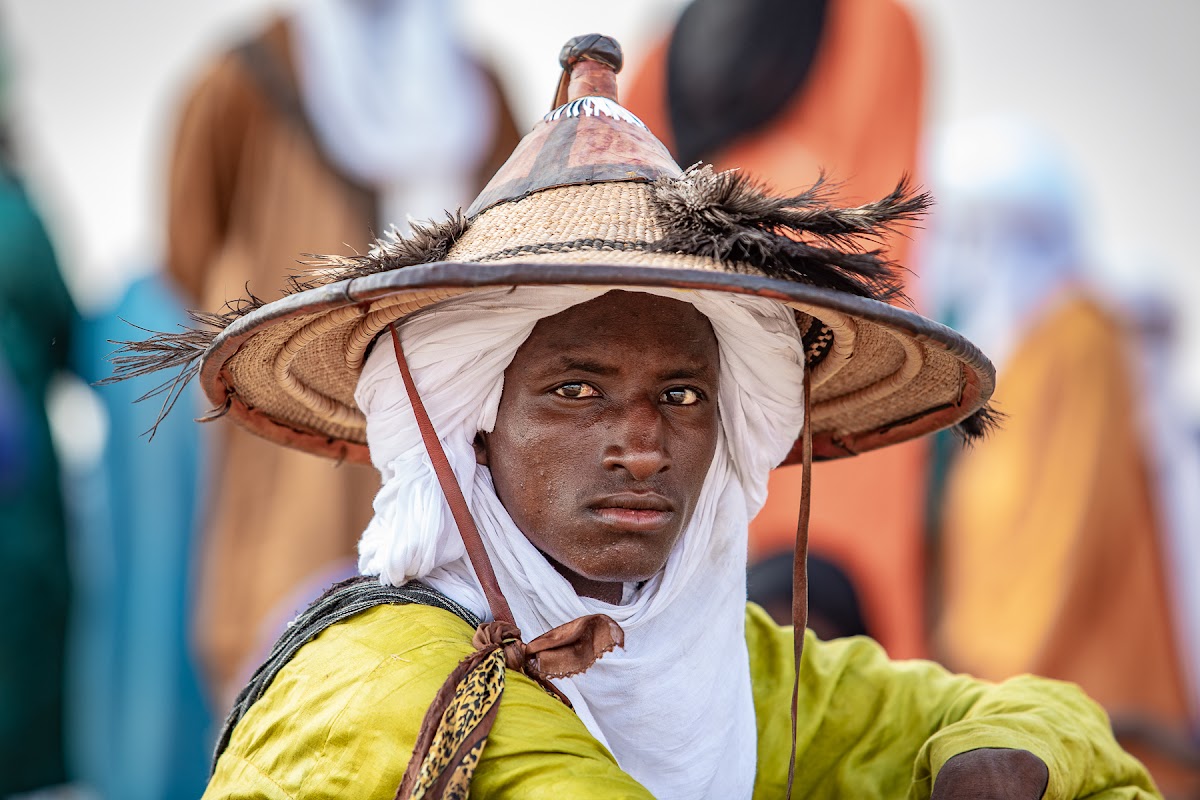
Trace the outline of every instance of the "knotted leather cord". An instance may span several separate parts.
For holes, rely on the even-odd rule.
[[[808,614],[808,590],[807,557],[812,457],[811,409],[811,373],[806,367],[803,384],[802,476],[800,505],[793,565],[792,613],[794,644],[795,672],[791,706],[791,748],[788,773],[787,798],[791,800],[796,766],[796,742],[798,707],[798,693],[800,681],[802,657]]]
[[[526,644],[500,588],[470,510],[433,425],[422,403],[404,355],[395,323],[390,328],[396,359],[424,444],[474,570],[492,610],[494,621],[479,625],[473,639],[474,651],[460,662],[444,682],[425,715],[414,749],[395,797],[399,800],[466,796],[473,773],[496,717],[505,681],[505,669],[519,670],[569,707],[570,701],[549,679],[581,673],[606,652],[623,645],[623,631],[615,621],[603,614],[586,615],[552,629]]]

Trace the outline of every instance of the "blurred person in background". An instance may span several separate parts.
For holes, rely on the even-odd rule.
[[[46,403],[51,380],[69,364],[71,337],[77,321],[75,307],[62,278],[49,237],[22,184],[18,162],[12,151],[6,86],[8,74],[7,52],[0,48],[0,606],[5,609],[0,628],[0,797],[64,784],[67,779],[64,740],[64,658],[70,596],[66,522],[57,457],[53,445]]]
[[[852,636],[871,636],[862,617],[857,590],[851,576],[835,561],[817,553],[809,552],[807,561],[808,583],[808,614],[807,627],[823,640]],[[750,602],[758,604],[780,625],[791,625],[793,593],[793,551],[782,551],[766,557],[751,565],[748,570],[748,598]]]
[[[923,242],[922,276],[936,314],[994,356],[999,378],[994,402],[1007,417],[999,432],[951,460],[940,500],[939,612],[936,653],[950,668],[997,680],[1027,672],[1077,682],[1109,711],[1123,742],[1146,761],[1167,796],[1196,796],[1197,749],[1186,733],[1196,722],[1190,698],[1195,686],[1181,651],[1171,574],[1164,562],[1166,539],[1152,440],[1142,422],[1147,400],[1160,390],[1164,375],[1144,376],[1137,363],[1138,334],[1125,312],[1103,298],[1086,245],[1081,200],[1062,157],[1043,135],[1024,122],[1006,118],[984,118],[954,125],[938,139],[931,156],[933,189],[940,201]]]
[[[142,435],[153,425],[157,403],[133,404],[159,382],[145,377],[97,389],[107,433],[98,457],[70,467],[74,563],[87,566],[76,571],[69,676],[71,706],[68,718],[73,770],[79,783],[105,800],[189,800],[202,794],[206,779],[205,765],[215,731],[201,686],[188,628],[194,596],[193,564],[197,527],[197,494],[202,461],[200,432],[191,419],[204,410],[193,391],[180,395],[180,413],[155,425],[152,437]],[[111,373],[112,342],[129,334],[129,320],[164,331],[191,323],[166,275],[154,272],[131,282],[115,305],[85,320],[73,346],[81,377],[96,383]]]
[[[188,307],[215,308],[246,284],[259,298],[276,298],[298,253],[365,250],[380,222],[429,217],[468,202],[518,142],[515,124],[495,76],[463,51],[451,23],[452,4],[428,0],[306,0],[209,64],[189,92],[180,117],[170,175],[167,267],[182,287]],[[218,705],[224,711],[278,631],[270,630],[339,576],[353,572],[356,542],[369,520],[379,477],[368,467],[346,464],[333,468],[320,458],[270,445],[229,425],[217,430],[211,474],[212,510],[203,534],[196,630],[201,657]]]
[[[1118,282],[1111,290],[1122,293],[1124,303],[1137,334],[1134,344],[1136,379],[1144,389],[1140,394],[1139,417],[1150,445],[1150,467],[1160,507],[1168,573],[1167,578],[1182,657],[1187,667],[1192,726],[1200,729],[1200,579],[1200,467],[1200,441],[1195,413],[1187,408],[1181,383],[1180,361],[1182,338],[1180,329],[1186,298],[1170,295],[1171,284],[1146,279],[1158,272],[1143,252],[1127,252],[1117,256],[1136,266],[1140,283]]]
[[[897,0],[695,0],[686,8],[671,34],[654,47],[630,86],[626,105],[657,133],[683,166],[703,159],[720,169],[737,165],[752,174],[770,175],[774,188],[789,192],[812,184],[824,171],[836,185],[838,202],[861,203],[891,192],[898,174],[914,174],[923,116],[924,62],[921,40],[910,13]],[[907,657],[925,654],[923,550],[926,442],[910,443],[820,465],[813,472],[811,543],[860,579],[864,615],[892,657]],[[751,525],[752,560],[792,545],[798,508],[800,470],[788,467],[772,473],[767,504]],[[903,238],[887,241],[888,257],[903,263],[907,242]],[[872,503],[861,502],[863,487],[871,487]]]
[[[1185,403],[1180,378],[1180,311],[1187,298],[1172,296],[1169,282],[1154,280],[1161,272],[1144,250],[1127,250],[1114,256],[1137,268],[1132,272],[1124,270],[1124,279],[1110,282],[1108,292],[1120,297],[1123,312],[1134,334],[1129,346],[1137,397],[1138,424],[1143,434],[1160,535],[1167,602],[1186,684],[1187,721],[1173,730],[1136,711],[1113,716],[1114,731],[1131,747],[1169,758],[1176,765],[1154,764],[1171,797],[1200,798],[1200,579],[1200,451],[1196,418]]]

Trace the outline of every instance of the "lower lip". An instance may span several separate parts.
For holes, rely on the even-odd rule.
[[[673,517],[673,512],[647,509],[609,508],[600,508],[592,510],[599,518],[609,525],[625,530],[636,532],[651,532],[662,528]]]

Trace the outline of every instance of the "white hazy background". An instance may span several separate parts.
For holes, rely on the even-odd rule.
[[[1195,263],[1195,194],[1200,184],[1200,51],[1193,38],[1200,25],[1200,1],[1147,0],[1134,4],[1103,0],[1011,0],[1007,3],[908,0],[921,26],[928,60],[928,131],[945,122],[988,112],[1012,112],[1031,118],[1065,145],[1090,199],[1101,266],[1117,281],[1152,281],[1169,288],[1184,317],[1186,391],[1193,415],[1200,412],[1200,314],[1187,308],[1200,301],[1200,272]],[[133,276],[154,268],[161,250],[162,202],[168,143],[181,91],[206,59],[257,24],[265,13],[288,4],[251,0],[8,0],[0,4],[8,53],[7,76],[19,147],[32,188],[55,238],[64,270],[79,305],[86,311],[106,307]],[[627,70],[633,70],[647,45],[669,27],[684,0],[607,0],[603,3],[572,3],[543,0],[461,0],[456,4],[468,39],[497,66],[524,127],[546,111],[558,73],[557,52],[569,36],[594,31],[615,35],[625,48]]]

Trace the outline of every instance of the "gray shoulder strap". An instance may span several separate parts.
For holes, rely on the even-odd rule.
[[[465,607],[427,586],[413,582],[400,587],[381,585],[375,577],[359,576],[334,585],[291,622],[274,646],[266,661],[260,666],[238,696],[220,731],[210,770],[215,771],[218,759],[228,745],[233,729],[250,708],[267,690],[273,680],[299,649],[327,628],[375,606],[386,604],[417,604],[437,607],[459,616],[474,630],[482,621]]]

